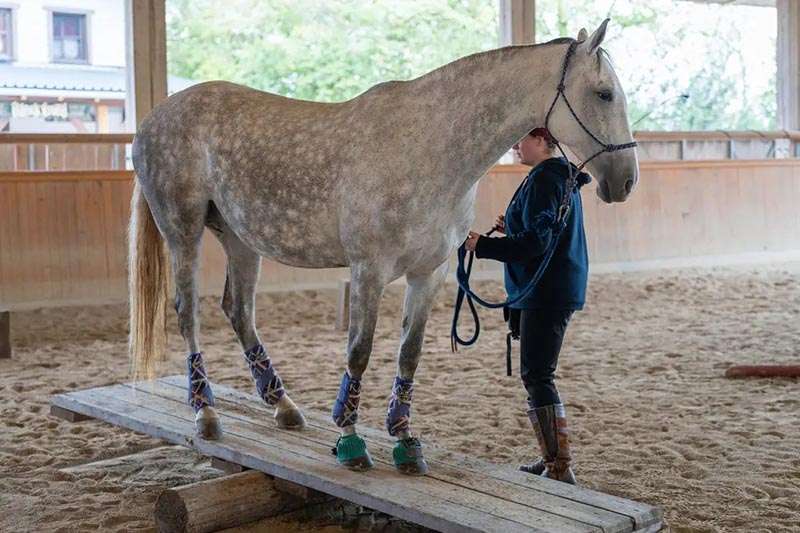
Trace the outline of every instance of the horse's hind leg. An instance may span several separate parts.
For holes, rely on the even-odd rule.
[[[169,250],[175,286],[175,308],[177,312],[179,329],[188,349],[187,363],[188,371],[188,402],[195,411],[196,430],[199,436],[206,439],[218,439],[221,435],[220,421],[214,409],[214,397],[204,367],[198,339],[198,299],[196,278],[199,262],[200,246],[209,202],[199,188],[194,186],[191,177],[177,171],[166,177],[160,172],[140,176],[141,188],[154,219],[167,244]]]
[[[187,345],[189,353],[187,360],[189,383],[189,403],[196,413],[195,420],[197,433],[203,438],[213,440],[221,437],[221,427],[219,418],[214,409],[214,397],[204,367],[198,340],[198,298],[196,276],[199,260],[200,244],[203,226],[203,214],[198,217],[199,224],[183,228],[183,232],[167,232],[167,241],[170,249],[176,289],[175,306],[177,312],[180,331]]]
[[[445,277],[448,265],[444,263],[433,272],[420,275],[408,274],[403,317],[401,342],[398,355],[398,367],[393,386],[386,419],[388,433],[398,439],[393,454],[395,464],[400,472],[412,475],[421,475],[427,473],[428,467],[424,460],[420,442],[412,436],[410,425],[414,377],[420,358],[426,323],[435,297]]]
[[[279,427],[291,429],[300,429],[306,425],[303,415],[285,391],[281,380],[270,360],[255,328],[255,293],[260,271],[260,256],[247,247],[230,228],[212,207],[207,224],[217,236],[224,248],[228,257],[227,274],[222,304],[223,311],[229,319],[241,345],[260,397],[268,404],[276,407],[275,418]]]

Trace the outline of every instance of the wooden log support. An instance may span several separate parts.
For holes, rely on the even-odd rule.
[[[211,467],[222,471],[228,474],[234,474],[243,472],[247,470],[247,468],[241,465],[227,461],[223,459],[216,457],[211,457]]]
[[[347,331],[349,326],[350,294],[350,280],[340,280],[339,285],[336,321],[336,329],[340,331]]]
[[[10,312],[6,310],[0,310],[0,359],[5,358],[10,358],[12,353],[10,333]]]
[[[88,416],[51,404],[50,409],[50,414],[58,418],[74,423],[93,419],[93,417]]]
[[[725,373],[725,378],[740,378],[755,377],[768,378],[772,377],[793,378],[800,378],[800,365],[742,365],[740,366],[733,366],[727,369]]]
[[[285,493],[293,495],[307,501],[320,501],[329,497],[317,491],[281,478],[273,478],[273,484],[275,489]],[[230,475],[247,471],[251,469],[239,464],[227,461],[217,457],[211,457],[211,466]]]
[[[164,490],[159,496],[155,505],[155,520],[158,531],[165,533],[185,532],[202,533],[233,527],[269,517],[292,512],[302,508],[310,503],[315,503],[330,498],[315,491],[306,499],[279,489],[283,484],[261,472],[253,470],[243,472],[174,488]]]

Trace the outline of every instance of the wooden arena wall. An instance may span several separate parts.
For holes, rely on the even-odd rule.
[[[592,264],[628,262],[754,252],[800,250],[800,209],[796,208],[800,192],[800,159],[771,160],[669,161],[642,162],[640,184],[628,203],[605,205],[595,196],[593,183],[582,194]],[[71,172],[0,172],[0,307],[13,308],[125,300],[126,296],[126,230],[132,184],[129,170],[86,171]],[[495,215],[502,211],[527,168],[519,165],[498,165],[480,182],[475,228],[482,231],[490,227]],[[264,260],[261,289],[306,288],[328,285],[348,275],[344,269],[311,270],[290,268]],[[216,239],[206,234],[201,271],[203,293],[220,293],[224,281],[225,259]],[[496,268],[499,264],[486,260],[479,268]]]

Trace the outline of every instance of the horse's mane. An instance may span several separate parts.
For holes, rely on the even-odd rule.
[[[492,49],[474,53],[464,57],[459,60],[443,65],[416,78],[409,80],[390,80],[378,84],[372,87],[363,93],[371,92],[378,88],[384,88],[389,85],[402,84],[436,76],[440,76],[446,74],[455,67],[455,63],[462,63],[464,61],[471,63],[479,63],[488,56],[497,57],[498,53],[502,57],[522,49],[527,49],[557,45],[569,44],[577,40],[570,37],[558,37],[542,43],[511,45],[496,49]],[[607,51],[603,47],[598,47],[597,53],[598,62],[603,55],[611,62],[611,59]]]
[[[479,63],[488,56],[497,57],[498,53],[502,57],[519,50],[571,43],[576,40],[569,37],[559,37],[543,43],[511,45],[500,48],[487,50],[471,54],[453,62],[443,65],[416,78],[417,80],[431,76],[438,76],[446,73],[450,70],[454,68],[456,63],[463,64],[467,60],[470,64]]]

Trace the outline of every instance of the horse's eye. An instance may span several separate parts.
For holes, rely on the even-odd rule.
[[[601,100],[608,102],[612,101],[613,97],[613,94],[609,91],[599,91],[598,90],[597,95]]]

